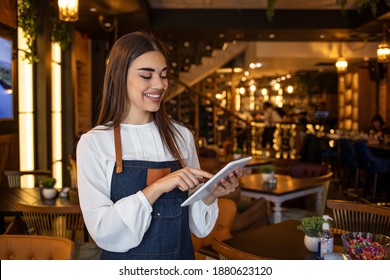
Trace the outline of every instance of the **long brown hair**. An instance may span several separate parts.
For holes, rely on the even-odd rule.
[[[114,45],[110,53],[104,79],[102,97],[100,111],[97,124],[112,127],[118,126],[126,116],[128,112],[130,104],[127,91],[127,72],[133,61],[140,56],[147,52],[154,51],[158,51],[162,53],[166,61],[168,61],[166,51],[161,41],[153,34],[139,31],[127,34],[119,39]],[[175,135],[182,137],[174,125],[174,121],[165,111],[164,103],[162,101],[158,112],[153,112],[153,116],[164,144],[173,156],[182,163],[182,158],[178,149]]]

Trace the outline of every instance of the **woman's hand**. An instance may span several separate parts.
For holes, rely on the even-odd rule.
[[[193,189],[197,187],[199,183],[203,182],[205,178],[210,179],[214,174],[198,169],[189,167],[185,167],[183,168],[171,173],[156,181],[142,190],[151,205],[163,194],[171,191],[175,188],[178,188],[182,191],[188,191]]]
[[[208,205],[212,204],[215,200],[216,198],[227,195],[228,194],[235,191],[235,190],[239,185],[239,180],[242,176],[243,175],[242,168],[228,174],[228,179],[222,179],[219,183],[215,184],[213,193],[204,199],[203,202]]]

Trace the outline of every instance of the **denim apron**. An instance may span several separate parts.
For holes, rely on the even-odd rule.
[[[126,252],[120,253],[102,250],[102,259],[121,260],[130,260],[157,259],[164,260],[187,259],[194,259],[194,254],[189,226],[188,211],[188,207],[181,207],[181,203],[188,197],[188,193],[176,188],[170,192],[163,194],[153,205],[152,218],[150,226],[144,235],[140,244]],[[114,203],[123,198],[136,193],[160,178],[171,172],[178,170],[181,166],[179,161],[156,162],[132,160],[126,160],[122,161],[121,154],[120,133],[119,126],[114,129],[115,133],[115,138],[116,162],[113,173],[111,185],[111,198]]]

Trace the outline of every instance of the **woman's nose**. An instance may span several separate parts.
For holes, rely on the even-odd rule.
[[[161,89],[165,87],[165,83],[164,83],[163,79],[159,78],[161,77],[157,77],[153,79],[152,88]]]

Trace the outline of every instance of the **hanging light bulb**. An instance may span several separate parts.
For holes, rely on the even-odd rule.
[[[378,45],[377,50],[377,61],[380,63],[386,63],[390,61],[390,46],[387,41],[386,38],[386,27],[387,26],[383,25],[383,38],[382,42]]]
[[[347,71],[348,63],[346,59],[342,56],[340,56],[337,60],[335,64],[337,71],[337,72],[342,73]]]
[[[339,53],[340,55],[335,64],[336,68],[338,73],[342,73],[347,71],[348,63],[344,56],[343,58],[342,51],[342,42],[340,42],[339,49]]]
[[[59,15],[59,19],[63,21],[77,21],[78,19],[78,0],[58,0]]]

